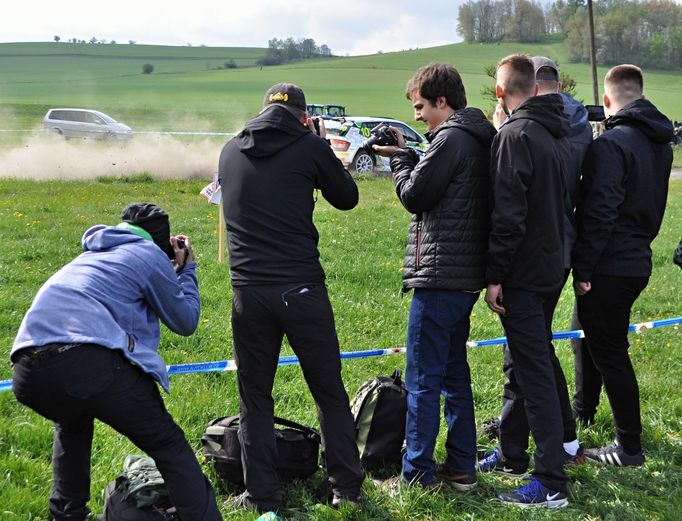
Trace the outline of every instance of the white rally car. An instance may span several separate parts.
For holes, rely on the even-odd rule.
[[[372,129],[383,123],[398,128],[404,136],[408,147],[424,151],[430,146],[426,139],[410,126],[401,121],[389,118],[374,117],[348,116],[341,118],[335,118],[325,121],[327,136],[336,155],[346,168],[361,174],[390,171],[389,158],[376,155],[362,148],[363,144],[371,135]]]

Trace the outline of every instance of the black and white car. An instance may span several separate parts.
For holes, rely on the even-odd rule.
[[[419,150],[426,150],[429,144],[426,139],[410,126],[401,121],[389,118],[375,117],[350,116],[342,118],[336,118],[326,121],[327,136],[336,155],[341,161],[345,167],[358,173],[363,174],[390,170],[389,159],[372,153],[362,148],[365,141],[370,137],[372,129],[383,123],[398,128],[405,138],[407,146]]]

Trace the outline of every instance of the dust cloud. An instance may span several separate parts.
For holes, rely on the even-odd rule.
[[[230,136],[216,136],[209,138],[190,138],[162,135],[135,135],[131,140],[111,142],[97,142],[85,140],[65,140],[59,136],[43,135],[39,133],[14,146],[0,148],[0,178],[43,180],[83,180],[110,176],[115,177],[136,175],[146,173],[158,179],[210,178],[217,169],[219,152]]]

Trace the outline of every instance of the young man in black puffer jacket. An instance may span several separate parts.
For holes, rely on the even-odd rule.
[[[641,426],[638,384],[628,352],[628,329],[632,305],[647,284],[652,268],[651,243],[659,232],[666,204],[672,157],[670,142],[673,136],[672,122],[643,96],[643,78],[641,70],[633,65],[620,65],[610,69],[605,78],[604,108],[607,116],[606,130],[589,148],[583,164],[583,178],[576,213],[578,236],[573,255],[573,272],[579,316],[588,342],[588,350],[600,374],[613,411],[616,428],[616,439],[613,445],[585,451],[588,458],[607,464],[621,466],[641,466],[644,462],[641,441]]]
[[[461,491],[475,487],[476,440],[473,402],[466,351],[471,311],[485,283],[485,268],[490,212],[489,148],[496,131],[478,108],[466,108],[466,96],[460,75],[452,66],[434,63],[419,69],[407,85],[406,95],[414,107],[416,120],[426,122],[430,147],[421,159],[405,146],[403,136],[394,128],[399,147],[374,147],[378,153],[391,156],[391,167],[398,197],[405,208],[414,215],[410,227],[403,273],[403,290],[414,289],[408,325],[406,383],[408,394],[408,410],[406,426],[406,452],[403,458],[402,482],[430,487],[437,476]],[[437,466],[432,458],[440,423],[440,393],[445,396],[445,418],[448,428],[445,462]]]

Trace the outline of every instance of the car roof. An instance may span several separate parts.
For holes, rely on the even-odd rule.
[[[103,113],[99,111],[91,109],[75,108],[70,108],[66,107],[64,108],[60,107],[58,108],[52,108],[47,112],[51,112],[56,110],[65,111],[74,111],[87,112],[105,116],[110,117]]]
[[[405,123],[401,121],[391,118],[386,117],[366,116],[345,116],[344,119],[348,121],[355,122],[390,122]]]

